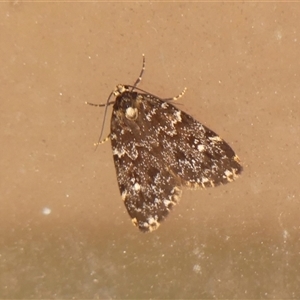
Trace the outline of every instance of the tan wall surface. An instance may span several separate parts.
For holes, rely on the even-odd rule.
[[[0,4],[0,77],[1,100],[0,105],[0,164],[1,168],[0,193],[0,298],[193,298],[300,298],[300,207],[299,185],[300,173],[300,21],[300,3],[294,3],[108,3],[30,3],[13,1]],[[86,106],[83,102],[104,103],[116,84],[133,84],[141,70],[142,52],[146,54],[146,71],[139,87],[163,98],[175,96],[187,87],[186,95],[177,102],[179,107],[216,132],[230,144],[242,160],[244,172],[237,182],[207,190],[185,190],[179,204],[157,231],[150,234],[140,233],[132,224],[120,197],[109,141],[95,149],[92,144],[98,140],[102,124],[104,109]],[[104,136],[109,133],[110,108],[107,116]]]

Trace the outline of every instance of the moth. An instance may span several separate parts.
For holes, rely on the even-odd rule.
[[[185,90],[178,96],[168,99],[162,99],[137,87],[141,80],[145,69],[145,58],[143,54],[143,66],[139,76],[134,85],[118,85],[110,95],[106,103],[96,106],[105,106],[105,115],[109,105],[113,105],[110,128],[110,133],[107,138],[101,141],[103,125],[98,145],[110,138],[118,183],[122,199],[134,225],[144,232],[150,232],[156,230],[169,213],[173,206],[177,204],[181,196],[183,188],[205,188],[218,186],[235,180],[242,171],[240,160],[231,147],[214,132],[188,114],[174,106],[171,102],[183,96]],[[112,96],[115,96],[115,100],[110,102]]]

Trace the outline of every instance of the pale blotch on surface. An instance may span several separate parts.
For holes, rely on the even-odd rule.
[[[198,274],[202,274],[201,267],[201,266],[197,264],[193,266],[193,271]]]
[[[283,233],[284,242],[286,242],[287,238],[289,238],[290,235],[289,234],[287,230],[284,230]]]
[[[45,215],[49,215],[51,213],[51,209],[47,207],[44,207],[42,210],[42,214]]]
[[[274,34],[276,39],[279,41],[280,40],[283,38],[283,34],[281,30],[276,30]]]

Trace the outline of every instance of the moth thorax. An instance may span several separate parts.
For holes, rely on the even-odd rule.
[[[138,110],[137,108],[129,107],[128,107],[125,112],[125,115],[127,119],[132,120],[136,120],[138,116]]]

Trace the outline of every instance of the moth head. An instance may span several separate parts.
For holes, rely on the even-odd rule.
[[[129,87],[121,84],[118,84],[115,88],[113,92],[114,96],[116,96],[116,97],[122,94],[127,91],[129,91]]]
[[[118,95],[116,98],[114,106],[114,110],[120,120],[124,118],[128,120],[133,121],[137,120],[139,113],[139,108],[142,101],[141,97],[138,93],[126,90],[126,86],[122,86],[124,87],[125,91]],[[121,91],[121,89],[118,90]]]

